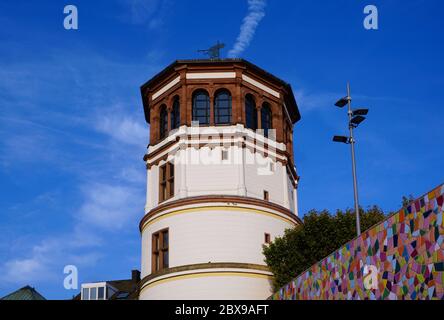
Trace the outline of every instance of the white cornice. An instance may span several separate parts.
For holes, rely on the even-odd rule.
[[[187,73],[186,75],[186,79],[232,79],[236,77],[236,73],[234,72],[211,72],[207,73]]]
[[[242,74],[242,78],[245,82],[249,83],[262,90],[278,98],[280,98],[280,93],[259,82],[251,78],[246,75]]]
[[[178,76],[163,87],[154,93],[152,95],[152,100],[154,100],[156,99],[171,88],[175,85],[180,82],[180,76]]]

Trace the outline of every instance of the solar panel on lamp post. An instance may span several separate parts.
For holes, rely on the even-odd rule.
[[[365,117],[361,116],[362,115],[359,115],[355,116],[350,120],[351,124],[352,124],[356,127],[365,120]]]
[[[338,100],[335,104],[336,106],[341,108],[345,106],[346,105],[347,105],[349,97],[347,96],[348,97],[344,97]]]
[[[349,138],[345,136],[334,136],[333,139],[334,142],[349,143]]]
[[[353,134],[353,129],[355,128],[367,118],[363,117],[368,114],[368,109],[361,109],[351,110],[351,103],[350,86],[347,82],[347,96],[338,100],[335,104],[337,107],[342,108],[346,105],[348,105],[349,129],[350,137],[340,136],[334,136],[333,139],[334,142],[339,142],[349,144],[351,145],[352,167],[353,180],[354,194],[354,201],[356,221],[356,228],[358,237],[361,233],[360,222],[359,205],[358,192],[357,181],[356,168],[355,153],[354,146],[355,142]]]
[[[367,109],[354,109],[356,110],[352,110],[353,116],[359,115],[363,116],[367,115],[369,110]]]

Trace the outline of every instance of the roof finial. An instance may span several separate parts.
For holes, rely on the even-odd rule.
[[[220,59],[220,49],[224,48],[225,46],[225,44],[218,41],[217,41],[216,45],[204,50],[198,50],[198,52],[201,52],[209,56],[210,59]]]

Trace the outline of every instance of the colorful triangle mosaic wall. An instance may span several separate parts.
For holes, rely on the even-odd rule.
[[[443,288],[444,278],[444,233],[443,210],[444,185],[441,185],[426,195],[416,200],[409,206],[404,208],[381,223],[365,232],[310,268],[273,295],[270,299],[279,300],[331,300],[342,299],[362,300],[366,299],[375,300],[415,300],[419,299],[430,300],[444,300]]]

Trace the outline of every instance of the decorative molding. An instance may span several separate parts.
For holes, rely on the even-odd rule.
[[[242,78],[245,82],[249,83],[258,88],[278,98],[280,98],[280,93],[259,82],[255,80],[244,74],[242,74]]]
[[[156,99],[164,93],[180,82],[180,76],[177,77],[163,87],[154,93],[152,95],[152,100],[154,100]]]
[[[196,264],[167,268],[151,274],[145,277],[141,280],[139,285],[141,290],[145,287],[147,283],[156,278],[162,277],[163,276],[172,275],[176,273],[190,271],[214,269],[240,269],[261,271],[266,272],[270,272],[269,268],[264,265],[253,264],[243,263],[234,263],[230,262],[228,263],[218,262],[216,263],[204,263]],[[233,273],[233,270],[217,270],[219,271],[207,272],[202,273],[208,274],[215,273]],[[185,275],[193,275],[198,274],[202,272],[193,272]],[[157,280],[160,281],[166,279],[164,278]],[[184,274],[175,276],[184,276]],[[149,284],[155,283],[154,281]],[[263,273],[257,273],[263,275]],[[239,273],[245,273],[243,272],[238,272]],[[247,272],[250,273],[255,273],[253,272]]]
[[[186,79],[192,80],[193,79],[233,79],[237,76],[235,72],[209,72],[207,73],[186,73]]]
[[[203,196],[197,196],[174,200],[163,203],[154,208],[144,215],[139,224],[139,229],[141,233],[145,225],[150,218],[163,211],[177,208],[189,205],[193,205],[207,203],[231,203],[251,205],[274,210],[286,216],[288,220],[292,221],[296,224],[302,224],[301,219],[288,209],[275,203],[256,198],[239,196],[215,195],[207,195]],[[247,209],[257,210],[253,208],[249,208]],[[231,208],[229,205],[227,208]]]

